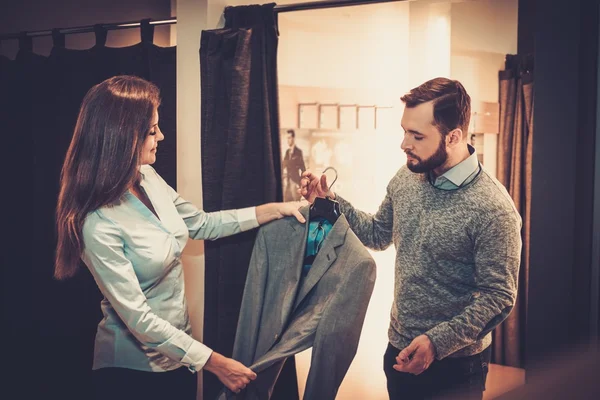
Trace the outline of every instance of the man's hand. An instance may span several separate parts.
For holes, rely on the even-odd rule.
[[[407,347],[402,350],[396,358],[397,363],[392,367],[397,371],[410,373],[415,375],[419,375],[427,369],[435,359],[435,348],[427,335],[420,335],[413,340]]]
[[[230,358],[225,357],[219,353],[213,352],[211,355],[204,368],[208,371],[214,373],[221,382],[229,389],[235,393],[239,393],[249,382],[257,377],[256,373],[239,362]]]
[[[311,205],[316,197],[329,197],[335,200],[335,193],[330,190],[327,181],[325,174],[323,174],[319,177],[311,172],[306,170],[302,175],[300,183],[300,188],[298,191]]]

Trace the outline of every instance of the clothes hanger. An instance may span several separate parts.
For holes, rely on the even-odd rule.
[[[341,214],[339,202],[336,201],[327,196],[326,198],[317,197],[314,201],[309,210],[309,219],[313,220],[317,218],[323,218],[327,220],[332,224],[334,224]],[[338,177],[338,174],[336,169],[332,167],[328,167],[322,172],[324,173],[329,170],[333,170],[336,175],[334,180],[327,190],[328,191],[332,188]]]

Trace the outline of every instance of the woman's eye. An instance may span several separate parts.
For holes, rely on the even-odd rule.
[[[156,135],[156,131],[154,130],[153,130],[149,132],[149,135]]]

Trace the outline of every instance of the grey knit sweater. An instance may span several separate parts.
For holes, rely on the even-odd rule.
[[[350,203],[336,193],[336,197],[352,229],[367,248],[384,250],[393,242],[397,250],[395,265],[395,296],[391,311],[391,319],[388,333],[390,344],[402,350],[418,335],[426,334],[434,344],[437,359],[473,355],[491,345],[491,331],[508,316],[515,304],[521,255],[521,219],[506,189],[483,169],[471,183],[454,191],[437,190],[428,182],[426,174],[415,174],[403,166],[388,185],[387,194],[377,213],[373,215],[354,209]]]

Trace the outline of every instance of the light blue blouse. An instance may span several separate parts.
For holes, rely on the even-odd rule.
[[[159,218],[130,192],[125,193],[118,204],[103,207],[89,214],[84,222],[83,231],[84,250],[82,258],[92,274],[104,297],[100,305],[104,316],[97,329],[93,369],[108,367],[121,367],[146,371],[168,371],[184,365],[193,371],[201,370],[212,353],[211,349],[191,337],[191,327],[185,302],[181,254],[189,238],[213,240],[257,227],[255,208],[206,213],[180,197],[148,164],[140,168],[142,178],[141,185],[151,202]]]

